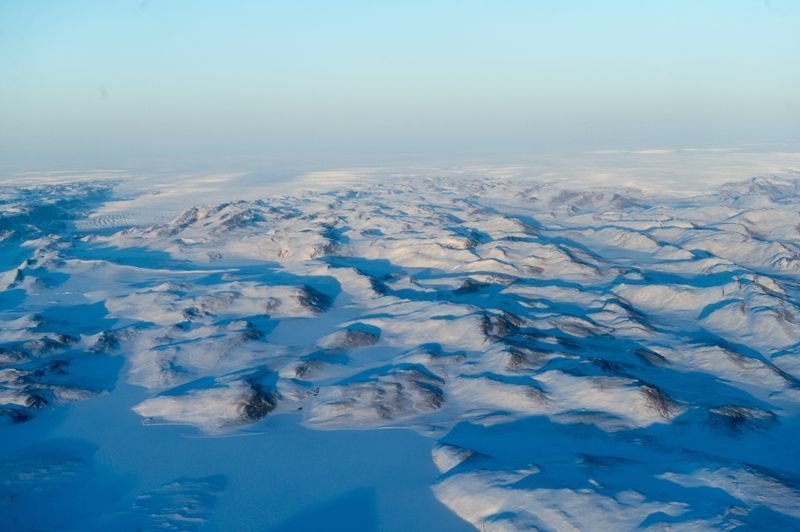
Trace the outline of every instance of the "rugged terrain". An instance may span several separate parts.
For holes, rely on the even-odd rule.
[[[0,458],[0,514],[7,523],[42,525],[32,513],[38,499],[75,480],[100,475],[80,442],[52,441],[23,427],[78,404],[125,393],[137,399],[118,413],[135,412],[146,431],[166,423],[196,427],[190,438],[281,434],[263,425],[265,419],[282,416],[315,431],[404,428],[425,436],[439,475],[432,480],[433,495],[462,519],[483,530],[796,528],[800,526],[800,466],[795,449],[800,427],[800,180],[790,176],[753,178],[698,195],[649,194],[633,188],[573,186],[509,179],[420,179],[348,185],[346,189],[196,206],[157,226],[92,224],[90,214],[114,196],[114,185],[102,182],[0,189],[0,429],[8,440]],[[148,490],[122,489],[108,504],[114,515],[92,515],[92,526],[122,523],[177,529],[214,525],[215,501],[227,491],[225,475],[199,477],[190,472]]]

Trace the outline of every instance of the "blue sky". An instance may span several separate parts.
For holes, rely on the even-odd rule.
[[[240,1],[210,2],[194,0],[106,1],[0,0],[0,167],[77,165],[118,165],[175,159],[230,160],[286,155],[333,158],[364,155],[390,159],[435,154],[456,161],[467,153],[502,157],[503,153],[664,146],[797,145],[800,131],[800,2],[779,0],[671,1],[437,1]]]

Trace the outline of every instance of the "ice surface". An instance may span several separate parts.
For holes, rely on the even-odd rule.
[[[243,529],[310,527],[332,515],[331,527],[407,529],[415,510],[431,517],[416,528],[453,529],[470,525],[487,530],[794,528],[800,526],[800,467],[793,449],[800,434],[800,184],[795,176],[764,176],[688,196],[604,184],[585,187],[493,176],[348,183],[345,187],[195,206],[157,224],[106,219],[120,200],[112,182],[93,181],[0,188],[0,431],[0,517],[17,528],[231,528],[240,516]],[[375,467],[374,474],[330,487],[337,467]],[[36,515],[37,504],[55,497],[61,501],[52,516]],[[348,522],[344,508],[381,508]],[[235,505],[270,492],[258,510]],[[294,479],[281,492],[269,471]],[[396,490],[415,494],[406,513]],[[374,464],[406,464],[405,476]],[[339,450],[326,457],[328,442]],[[401,457],[404,448],[423,451]]]

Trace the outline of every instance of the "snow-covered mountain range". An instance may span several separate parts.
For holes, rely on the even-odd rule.
[[[139,479],[110,490],[101,509],[62,508],[48,518],[31,509],[80,482],[95,490],[115,474],[113,458],[97,459],[77,441],[92,427],[73,428],[98,401],[105,400],[103,424],[136,416],[118,429],[146,435],[177,423],[182,431],[160,436],[179,449],[184,440],[225,441],[228,450],[251,438],[281,439],[283,426],[297,424],[317,432],[355,429],[352,439],[386,428],[410,429],[423,437],[437,471],[415,490],[429,490],[452,513],[452,527],[470,524],[482,530],[789,529],[800,528],[800,466],[795,447],[800,429],[800,179],[790,176],[753,178],[695,196],[647,193],[626,187],[581,187],[520,180],[435,178],[347,184],[347,188],[193,207],[163,225],[118,227],[91,225],[90,213],[114,198],[114,186],[103,181],[0,188],[0,434],[0,517],[18,527],[130,526],[175,528],[221,527],[215,508],[239,489],[225,475],[199,476],[190,468],[166,482]],[[292,420],[272,427],[270,419]]]

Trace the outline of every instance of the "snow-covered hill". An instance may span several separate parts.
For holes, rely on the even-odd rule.
[[[349,185],[346,189],[193,207],[166,224],[115,231],[74,228],[114,192],[99,182],[0,190],[0,418],[6,438],[0,469],[0,514],[20,525],[43,525],[29,510],[39,498],[73,479],[113,473],[113,459],[102,470],[44,446],[48,429],[79,403],[125,395],[105,420],[135,412],[147,432],[162,424],[190,425],[211,438],[258,433],[267,419],[283,416],[316,431],[359,429],[364,436],[379,428],[409,428],[426,437],[439,475],[432,479],[433,494],[450,510],[479,529],[496,530],[794,528],[800,527],[800,466],[795,449],[800,423],[800,180],[764,176],[689,198],[616,187],[577,187],[503,179],[425,179]],[[228,491],[224,477],[199,478],[188,472],[162,486],[127,487],[91,517],[91,528],[122,523],[184,529],[214,523],[214,502]]]

